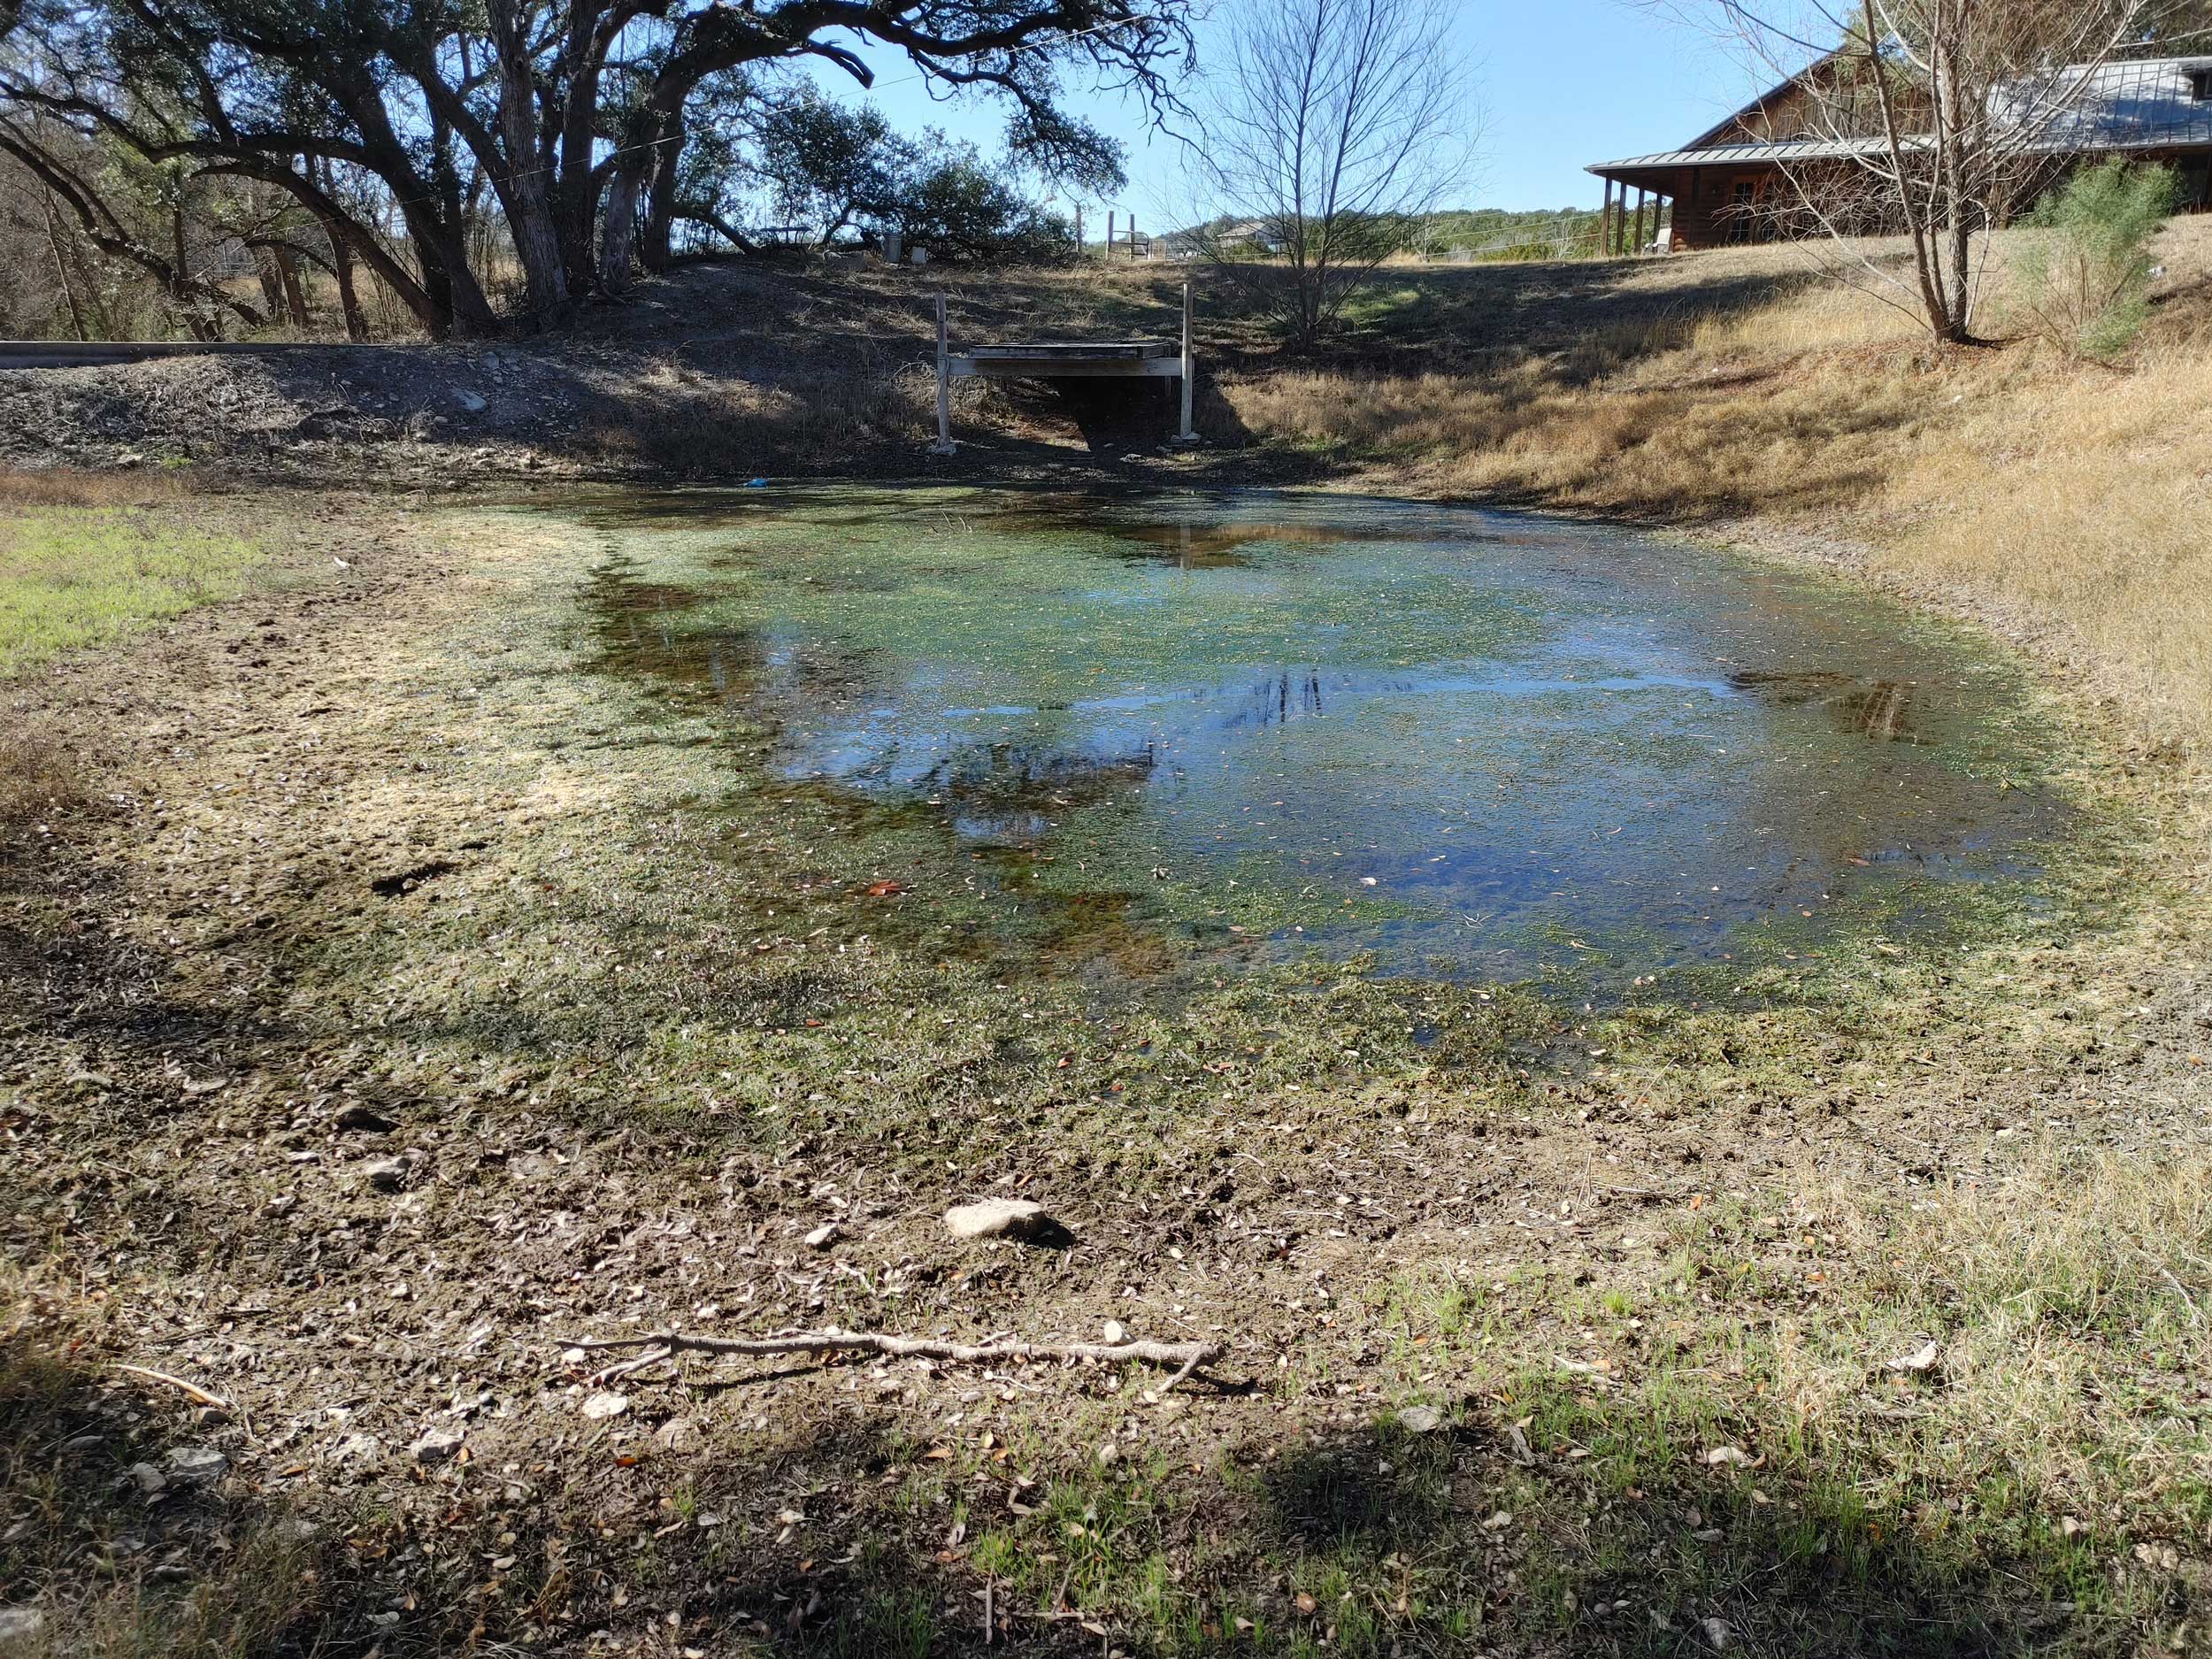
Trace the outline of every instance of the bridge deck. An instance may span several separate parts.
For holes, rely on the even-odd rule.
[[[1183,290],[1180,342],[1155,340],[1045,340],[986,342],[956,354],[950,347],[945,293],[936,296],[936,438],[932,452],[949,456],[956,450],[951,434],[951,381],[964,378],[1061,380],[1077,378],[1155,378],[1179,380],[1179,423],[1171,442],[1186,445],[1197,442],[1192,425],[1194,358],[1191,288],[1186,282]]]
[[[1162,341],[1033,341],[979,344],[949,357],[948,372],[951,378],[1176,377],[1183,372],[1179,348]]]

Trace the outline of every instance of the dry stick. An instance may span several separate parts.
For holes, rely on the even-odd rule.
[[[756,1356],[869,1351],[892,1357],[922,1357],[958,1363],[986,1363],[1006,1360],[1086,1359],[1106,1362],[1137,1361],[1156,1365],[1180,1367],[1158,1392],[1165,1394],[1202,1365],[1223,1356],[1225,1344],[1200,1342],[1044,1343],[1013,1341],[974,1345],[876,1333],[834,1332],[795,1332],[760,1338],[718,1338],[668,1331],[641,1336],[578,1341],[565,1346],[585,1352],[642,1348],[645,1353],[601,1370],[588,1379],[595,1383],[610,1381],[665,1360],[680,1352]]]
[[[115,1367],[119,1371],[165,1385],[180,1392],[197,1403],[227,1411],[235,1409],[227,1400],[182,1378],[146,1367],[119,1363]]]

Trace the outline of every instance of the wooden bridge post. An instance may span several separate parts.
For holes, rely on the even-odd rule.
[[[1179,427],[1174,441],[1179,445],[1195,445],[1199,441],[1193,426],[1194,376],[1194,366],[1193,336],[1193,303],[1191,284],[1187,280],[1182,287],[1182,320],[1179,396],[1180,416]]]
[[[948,336],[946,294],[941,289],[936,297],[936,405],[938,436],[931,449],[933,454],[948,456],[955,454],[956,448],[949,434],[949,359]]]

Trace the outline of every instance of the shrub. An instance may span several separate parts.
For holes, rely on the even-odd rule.
[[[2023,257],[2024,301],[2044,331],[2062,344],[2096,357],[2108,357],[2126,347],[2147,317],[2148,242],[2177,201],[2178,177],[2170,166],[2132,165],[2116,157],[2075,173],[2044,199],[2028,222],[2048,232]]]

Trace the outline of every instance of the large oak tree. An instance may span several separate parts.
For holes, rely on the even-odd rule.
[[[621,290],[633,258],[653,269],[666,265],[687,204],[681,187],[691,123],[710,90],[726,104],[733,76],[813,58],[871,85],[864,42],[895,47],[940,94],[980,93],[1009,105],[1009,150],[1042,174],[1097,186],[1119,180],[1118,147],[1063,108],[1060,88],[1071,72],[1121,86],[1164,111],[1191,58],[1190,0],[0,0],[0,149],[36,169],[55,158],[39,135],[58,123],[80,141],[117,145],[147,164],[186,165],[198,176],[250,179],[288,194],[351,263],[370,269],[433,334],[487,332],[500,324],[494,275],[469,233],[486,190],[507,231],[529,316],[553,317],[584,292]],[[339,177],[373,181],[368,194],[335,188]]]

